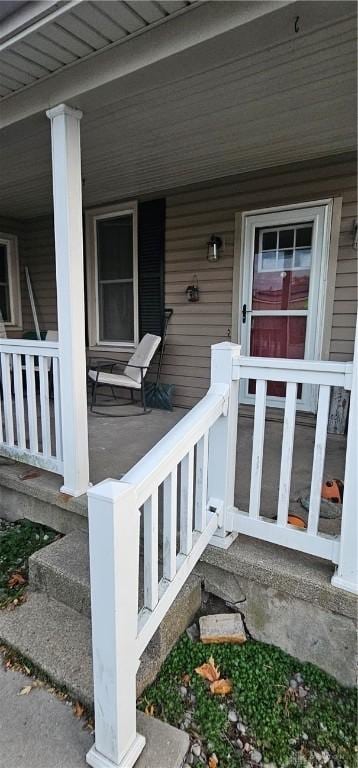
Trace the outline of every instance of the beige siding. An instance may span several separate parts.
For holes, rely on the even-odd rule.
[[[237,212],[263,207],[336,197],[343,197],[332,327],[330,334],[330,359],[345,360],[352,358],[355,321],[357,309],[357,252],[352,247],[352,227],[356,214],[356,175],[354,159],[349,156],[252,173],[224,181],[217,181],[167,194],[166,249],[166,306],[175,309],[169,327],[168,338],[163,368],[163,380],[175,384],[175,401],[177,405],[190,406],[203,396],[208,387],[210,366],[210,345],[229,338],[232,331],[232,307],[235,216]],[[57,324],[54,242],[52,217],[17,222],[0,219],[0,230],[14,231],[19,236],[24,330],[34,329],[24,276],[24,265],[29,265],[41,329],[55,329]],[[206,258],[207,242],[212,232],[224,238],[224,252],[218,264],[209,264]],[[192,304],[187,302],[185,294],[186,287],[193,282],[194,274],[199,279],[200,301]]]
[[[330,359],[345,360],[352,358],[354,330],[357,307],[357,253],[352,247],[352,228],[356,213],[357,192],[355,163],[352,157],[337,158],[254,173],[221,182],[215,182],[168,195],[167,201],[166,252],[166,305],[174,308],[174,314],[171,321],[162,378],[176,385],[176,404],[190,406],[205,393],[209,381],[210,345],[228,338],[231,331],[235,214],[246,210],[342,196],[343,201],[330,347]],[[218,264],[209,264],[206,259],[206,244],[212,232],[224,237],[224,253]],[[184,290],[192,282],[194,273],[199,278],[200,302],[195,304],[187,303]]]
[[[22,279],[23,307],[23,322],[25,330],[33,330],[34,326],[25,278],[24,266],[28,266],[34,295],[38,319],[41,330],[57,330],[57,311],[55,265],[54,238],[52,217],[43,217],[25,222],[25,241],[21,259],[22,265],[21,275]]]
[[[23,331],[35,330],[25,275],[25,266],[28,266],[35,300],[39,323],[41,330],[55,330],[57,326],[57,313],[53,224],[52,217],[46,217],[22,221],[6,218],[0,216],[0,231],[17,235],[18,239],[20,268]],[[14,333],[18,336],[22,334]]]

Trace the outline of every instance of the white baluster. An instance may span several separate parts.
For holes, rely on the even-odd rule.
[[[195,530],[201,532],[203,531],[206,525],[207,517],[207,494],[208,472],[208,432],[206,432],[197,445],[196,452],[196,470],[195,507]]]
[[[158,602],[158,489],[155,489],[149,499],[145,502],[143,514],[144,530],[144,607],[153,611]]]
[[[317,534],[319,520],[321,500],[321,491],[325,458],[327,432],[327,428],[330,400],[330,385],[321,385],[319,392],[314,451],[313,458],[312,474],[310,496],[309,513],[307,529],[309,534]]]
[[[61,461],[63,457],[62,436],[61,402],[60,391],[60,372],[59,359],[55,356],[53,359],[53,366],[52,370],[53,380],[54,415],[55,425],[55,443],[56,457]]]
[[[4,412],[5,430],[6,444],[13,446],[14,444],[14,434],[13,411],[10,366],[10,354],[2,353],[1,356],[2,383]]]
[[[26,439],[25,426],[24,407],[23,382],[22,361],[21,354],[13,354],[13,373],[15,402],[15,411],[17,446],[22,449],[26,449]]]
[[[266,398],[267,381],[258,379],[256,383],[255,409],[252,454],[250,494],[249,516],[258,520],[260,512],[261,492],[264,444],[265,426]]]
[[[194,450],[192,447],[181,463],[181,475],[180,498],[180,552],[186,555],[190,553],[192,546],[193,514],[193,490],[194,468]]]
[[[36,388],[34,365],[34,357],[31,355],[26,355],[25,361],[26,367],[26,379],[27,401],[28,422],[29,432],[29,445],[31,453],[38,453],[38,436],[37,413]]]
[[[278,525],[286,526],[289,508],[290,490],[291,485],[292,463],[295,427],[297,384],[289,381],[286,385],[286,395],[282,444],[280,477],[277,521]]]
[[[171,582],[176,574],[176,556],[177,524],[177,468],[164,480],[163,497],[163,577]]]
[[[42,452],[46,458],[51,456],[51,439],[50,420],[49,397],[48,366],[48,359],[39,355],[39,367],[40,389],[40,404],[41,420],[42,442]]]

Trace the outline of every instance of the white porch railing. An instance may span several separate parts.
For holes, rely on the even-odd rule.
[[[121,481],[108,480],[89,490],[89,529],[96,742],[86,757],[91,768],[132,768],[144,745],[144,738],[136,733],[136,675],[141,655],[209,541],[224,548],[240,532],[331,560],[339,565],[335,584],[353,591],[357,589],[356,541],[352,546],[349,540],[350,530],[354,538],[356,519],[357,437],[356,422],[357,413],[356,368],[352,383],[352,364],[279,360],[240,357],[240,347],[224,342],[212,348],[211,386],[208,393]],[[330,389],[333,385],[353,388],[348,438],[353,464],[347,461],[341,538],[321,535],[318,530],[321,488],[325,451]],[[307,531],[288,524],[288,515],[298,383],[310,383],[320,387],[312,474],[310,504]],[[260,503],[265,421],[267,380],[287,382],[277,523],[260,518]],[[238,414],[238,383],[240,377],[256,380],[256,400],[253,436],[250,503],[248,514],[234,508],[234,492]],[[144,560],[144,591],[143,606],[138,612],[139,590],[140,519],[143,515]],[[162,515],[163,531],[159,530],[159,520]],[[163,545],[161,561],[159,542]]]
[[[227,505],[232,511],[234,490],[217,471],[219,450],[224,457],[227,449],[235,455],[237,429],[228,431],[229,416],[234,410],[237,416],[237,383],[232,381],[232,364],[240,349],[228,343],[214,348],[212,384],[207,395],[120,481],[108,480],[89,490],[89,525],[96,736],[95,745],[87,755],[87,762],[95,768],[113,765],[131,768],[144,746],[144,738],[136,733],[136,675],[142,653],[215,532],[224,526]],[[140,514],[143,516],[144,562],[144,591],[143,606],[138,614],[139,580]],[[159,572],[159,538],[162,545],[161,579]],[[163,520],[163,531],[159,531],[159,512]],[[220,371],[221,383],[215,381],[216,371]],[[212,492],[208,498],[209,484]]]
[[[321,500],[321,491],[325,459],[331,387],[336,386],[350,390],[352,385],[352,363],[241,357],[232,370],[234,378],[256,380],[256,389],[251,468],[249,512],[237,511],[232,524],[235,531],[330,560],[335,564],[339,563],[340,537],[321,534],[318,530]],[[307,529],[303,530],[292,525],[288,522],[295,427],[297,395],[298,384],[307,384],[316,385],[318,389],[318,401],[312,469]],[[266,397],[267,383],[272,381],[286,383],[286,390],[279,484],[278,504],[276,521],[260,517],[260,510],[265,433]]]
[[[58,343],[53,342],[10,339],[0,339],[0,385],[1,389],[0,408],[0,454],[63,475],[63,470],[59,356]]]

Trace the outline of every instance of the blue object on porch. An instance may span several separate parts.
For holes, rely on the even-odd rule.
[[[164,328],[163,330],[157,374],[155,382],[145,382],[145,395],[147,404],[151,408],[156,408],[164,410],[172,411],[173,409],[172,397],[174,392],[175,386],[172,384],[164,384],[160,383],[160,377],[167,331],[169,321],[173,313],[173,309],[166,307],[165,312]]]

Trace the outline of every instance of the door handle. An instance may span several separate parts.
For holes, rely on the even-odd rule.
[[[247,319],[247,314],[251,312],[251,310],[248,310],[246,304],[244,304],[242,308],[242,320],[243,324],[245,324]]]

